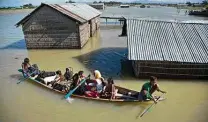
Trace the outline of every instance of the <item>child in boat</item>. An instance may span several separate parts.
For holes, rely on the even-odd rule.
[[[59,69],[56,74],[57,74],[57,77],[55,79],[57,84],[58,83],[64,81],[65,81],[65,77],[63,76],[61,71]]]
[[[65,79],[60,70],[56,71],[56,76],[53,82],[52,80],[50,83],[52,86],[52,87],[56,84],[60,83],[61,81],[65,81]],[[49,85],[49,84],[48,83],[48,85]]]
[[[85,78],[84,73],[84,71],[79,71],[78,73],[79,79],[80,81]]]
[[[166,93],[166,92],[159,89],[159,85],[157,83],[157,78],[153,76],[150,77],[150,82],[145,83],[142,87],[141,91],[139,95],[139,100],[147,100],[148,99],[152,100],[156,103],[157,103],[156,99],[151,95],[154,93],[157,89],[157,91],[162,93]]]
[[[113,79],[112,78],[108,78],[107,82],[108,80],[108,83],[104,89],[102,96],[103,97],[109,99],[115,99],[116,91]]]
[[[68,90],[67,86],[61,82],[65,81],[65,78],[62,74],[60,70],[59,70],[55,73],[57,74],[55,80],[55,81],[52,85],[53,89],[55,89],[63,92],[67,92]]]

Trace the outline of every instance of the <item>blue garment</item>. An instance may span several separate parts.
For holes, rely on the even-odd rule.
[[[100,94],[101,93],[103,89],[103,85],[101,84],[97,84],[96,88],[97,86],[97,90]]]

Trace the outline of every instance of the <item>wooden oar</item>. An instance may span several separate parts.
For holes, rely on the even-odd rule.
[[[24,77],[22,81],[21,79],[19,82],[16,83],[19,84],[20,83],[31,76],[31,75],[35,73],[37,71],[32,72],[30,75],[29,73],[29,77]],[[20,69],[18,71],[23,73],[23,71],[24,70]],[[24,76],[24,75],[23,74],[23,76]]]
[[[150,109],[154,104],[155,106],[155,102],[151,105],[145,110],[144,111],[140,116],[141,118],[149,109],[150,111]],[[155,100],[158,101],[164,94],[164,93]]]
[[[73,99],[70,98],[70,97],[73,93],[74,92],[75,92],[78,87],[82,85],[80,84],[83,84],[86,80],[87,78],[83,79],[82,80],[74,89],[69,91],[65,96],[65,100],[66,98],[68,102],[69,100],[69,102],[73,100]],[[89,77],[89,76],[88,75],[88,77]]]

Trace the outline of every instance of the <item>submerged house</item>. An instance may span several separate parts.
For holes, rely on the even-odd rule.
[[[90,6],[96,9],[100,10],[104,10],[105,8],[105,7],[104,3],[92,3],[94,4],[90,4]]]
[[[136,77],[148,77],[152,75],[162,78],[208,78],[208,23],[192,22],[183,22],[148,20],[126,19],[127,27],[127,39],[128,55],[128,59],[132,61],[132,66]]]
[[[120,8],[129,8],[130,6],[126,4],[122,4],[121,3]]]
[[[44,49],[53,48],[62,49],[66,48],[69,49],[74,48],[79,49],[83,47],[87,42],[90,37],[92,37],[95,32],[99,29],[100,23],[99,19],[101,12],[86,4],[74,3],[69,3],[61,5],[55,4],[50,4],[42,3],[42,4],[16,24],[17,27],[21,25],[22,25],[22,29],[24,34],[25,39],[27,48],[30,49]]]

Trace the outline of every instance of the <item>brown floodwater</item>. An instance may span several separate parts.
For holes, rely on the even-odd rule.
[[[151,108],[152,109],[141,118],[136,116],[141,114],[149,105],[145,104],[117,104],[98,102],[80,99],[74,99],[72,105],[63,99],[64,96],[43,88],[29,81],[24,81],[17,85],[17,82],[22,78],[20,73],[16,72],[18,68],[20,68],[21,63],[25,57],[29,57],[32,63],[37,63],[40,69],[48,71],[60,70],[64,72],[66,67],[73,67],[73,71],[77,72],[82,69],[86,75],[91,74],[93,70],[97,69],[101,71],[105,79],[111,76],[114,78],[117,85],[140,91],[141,85],[147,81],[147,79],[138,79],[134,78],[131,67],[131,64],[125,58],[127,52],[126,45],[126,38],[117,36],[122,33],[118,26],[112,26],[110,27],[101,27],[94,37],[90,39],[83,49],[79,50],[29,50],[25,49],[24,45],[18,43],[4,44],[2,45],[10,45],[0,49],[0,111],[0,122],[63,122],[67,121],[80,122],[142,122],[149,122],[153,121],[160,122],[208,122],[208,84],[207,80],[194,80],[158,79],[161,89],[168,91],[165,96],[166,100],[160,102]],[[6,36],[0,36],[6,39]],[[157,93],[155,94],[159,95],[162,93]],[[5,41],[0,41],[5,43]]]

